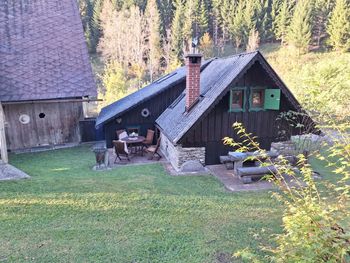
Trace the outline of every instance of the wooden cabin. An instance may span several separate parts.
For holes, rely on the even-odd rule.
[[[103,108],[100,113],[96,121],[96,127],[102,129],[103,135],[103,139],[105,139],[108,147],[112,147],[112,140],[117,139],[116,131],[123,129],[130,131],[133,130],[138,130],[140,134],[146,134],[148,129],[155,129],[155,121],[179,96],[184,90],[184,86],[186,74],[186,67],[182,67],[164,76],[147,86],[134,93],[119,100]],[[209,63],[209,61],[202,63],[202,71]]]
[[[5,1],[0,9],[0,27],[0,100],[2,104],[5,117],[5,126],[8,150],[19,150],[38,147],[80,142],[79,120],[84,119],[84,103],[88,103],[93,98],[97,96],[96,88],[89,59],[77,3],[75,0],[40,0],[36,1]]]
[[[176,170],[180,170],[182,165],[187,161],[192,160],[200,161],[203,165],[218,164],[220,155],[226,155],[230,148],[223,145],[222,139],[227,136],[238,139],[231,125],[235,122],[242,122],[249,132],[257,136],[262,148],[270,149],[271,142],[278,141],[276,118],[280,112],[291,110],[298,111],[301,107],[295,98],[264,58],[260,52],[251,52],[224,58],[219,58],[203,61],[201,55],[195,54],[186,56],[186,66],[157,80],[164,85],[158,86],[157,81],[149,86],[119,101],[103,109],[97,121],[100,126],[105,123],[104,130],[107,142],[115,138],[115,130],[132,126],[138,126],[142,132],[151,127],[160,131],[161,141],[161,150]],[[150,115],[146,118],[142,116],[142,109],[150,109]],[[132,98],[137,98],[138,103],[133,103]]]

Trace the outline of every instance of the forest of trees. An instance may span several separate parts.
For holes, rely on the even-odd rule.
[[[101,55],[105,68],[105,74],[101,77],[105,90],[112,89],[118,83],[119,90],[115,96],[120,97],[131,86],[139,88],[163,74],[172,70],[183,63],[183,55],[190,49],[193,38],[197,38],[199,42],[199,48],[205,57],[218,56],[225,54],[225,50],[228,46],[235,52],[256,50],[260,44],[277,42],[284,46],[294,49],[297,55],[303,54],[313,50],[334,50],[342,52],[348,51],[350,47],[350,7],[349,0],[79,0],[85,33],[90,53]]]

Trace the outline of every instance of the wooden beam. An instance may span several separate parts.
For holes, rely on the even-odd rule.
[[[5,127],[4,122],[5,124],[5,119],[3,110],[1,102],[0,103],[0,160],[1,160],[6,163],[8,163],[8,157],[6,140],[5,131]]]
[[[49,103],[57,103],[76,102],[97,102],[104,101],[101,99],[54,99],[50,100],[35,100],[21,101],[3,102],[1,103],[4,105],[23,104],[30,104]]]

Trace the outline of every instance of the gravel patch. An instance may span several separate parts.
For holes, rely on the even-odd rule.
[[[29,178],[31,177],[22,171],[9,164],[6,164],[0,161],[0,181],[14,180],[25,179]]]

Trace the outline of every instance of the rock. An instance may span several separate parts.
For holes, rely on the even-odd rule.
[[[197,172],[204,172],[206,171],[203,165],[198,161],[190,160],[191,161],[186,161],[181,167],[181,172],[186,172],[190,173]]]
[[[5,180],[14,180],[30,178],[30,176],[22,171],[9,164],[6,164],[2,162],[0,162],[0,181]]]

